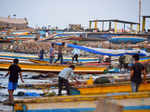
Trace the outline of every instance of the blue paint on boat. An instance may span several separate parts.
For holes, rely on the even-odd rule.
[[[51,31],[41,30],[37,32],[40,34],[40,38],[44,38],[47,31],[49,34],[61,34],[65,32],[61,31]]]
[[[140,106],[130,106],[124,107],[124,110],[150,110],[150,105],[144,105]]]
[[[26,112],[93,112],[97,109],[95,108],[62,108],[58,109],[45,109],[33,110],[29,110]],[[127,106],[122,109],[124,110],[150,110],[150,105],[142,105],[138,106]]]
[[[120,34],[116,34],[108,33],[87,33],[87,37],[90,38],[99,38],[103,40],[108,40],[113,36],[120,36]],[[86,36],[85,35],[85,37],[86,37]]]
[[[124,50],[126,49],[122,50],[124,49],[120,50],[109,49],[99,48],[100,49],[94,48],[83,46],[71,44],[67,44],[67,47],[76,48],[87,52],[100,55],[115,56],[130,55],[134,55],[138,53],[140,56],[145,56],[150,55],[150,54],[144,51],[140,50]],[[62,43],[54,43],[57,45],[62,45]]]
[[[0,56],[0,57],[11,58],[24,59],[30,59],[41,60],[37,57],[36,59],[36,57],[32,58],[34,57],[28,57],[14,56]],[[97,59],[79,59],[80,62],[97,62],[99,60]],[[63,59],[65,63],[65,61],[72,61],[72,59]],[[44,58],[43,61],[49,61],[49,58]]]
[[[24,96],[31,96],[36,97],[40,97],[40,94],[39,94],[35,92],[26,92],[25,91]]]
[[[118,44],[123,43],[130,43],[134,44],[145,41],[147,39],[140,37],[128,37],[122,36],[120,37],[113,37],[110,39],[109,40],[110,42]]]
[[[26,112],[93,112],[97,109],[95,108],[65,108],[61,109],[47,109],[33,110],[29,110]]]

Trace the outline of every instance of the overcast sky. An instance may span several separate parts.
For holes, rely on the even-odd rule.
[[[89,23],[87,22],[92,19],[118,19],[131,21],[136,22],[138,22],[138,1],[140,0],[0,0],[0,16],[2,17],[6,17],[10,15],[16,14],[16,17],[22,18],[26,17],[29,21],[29,25],[34,27],[37,26],[49,25],[53,26],[57,26],[60,28],[64,28],[68,26],[68,24],[80,24],[85,27],[88,27]],[[150,0],[142,0],[142,15],[150,15]]]

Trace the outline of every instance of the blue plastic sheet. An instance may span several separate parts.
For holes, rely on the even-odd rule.
[[[23,94],[26,96],[30,96],[39,97],[40,95],[40,94],[33,92],[27,92]]]

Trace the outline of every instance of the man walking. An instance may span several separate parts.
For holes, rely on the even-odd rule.
[[[10,65],[8,71],[8,72],[5,76],[6,78],[9,74],[8,92],[9,94],[9,101],[12,105],[14,100],[13,94],[15,89],[17,88],[19,75],[20,75],[21,81],[24,83],[22,76],[21,69],[18,65],[19,61],[18,59],[14,59],[13,62],[14,63]]]
[[[124,70],[125,60],[125,56],[123,55],[119,57],[119,64],[120,72],[122,72],[122,67]]]
[[[135,61],[132,67],[131,68],[130,76],[131,80],[132,93],[133,92],[138,92],[139,87],[142,82],[142,76],[141,76],[143,73],[144,77],[144,83],[146,83],[146,72],[144,66],[140,63],[139,62],[139,55],[137,54],[133,56],[134,61]]]
[[[72,62],[73,64],[74,60],[78,63],[79,63],[78,58],[80,54],[80,50],[76,48],[74,48],[72,52],[73,56],[72,58]],[[74,44],[77,45],[77,43]]]
[[[52,43],[50,49],[50,64],[52,64],[54,60],[55,51],[54,47],[54,43]]]
[[[65,49],[63,49],[65,45],[65,43],[63,42],[61,43],[63,44],[58,47],[58,51],[57,56],[58,54],[57,58],[54,63],[55,63],[60,60],[60,64],[63,64],[63,50]]]
[[[44,59],[44,53],[45,55],[44,49],[41,49],[39,53],[39,57],[41,61],[42,60]]]
[[[69,78],[71,77],[75,80],[77,81],[74,75],[73,69],[74,71],[75,67],[74,65],[71,65],[67,68],[65,68],[59,73],[58,78],[58,86],[59,90],[58,91],[58,95],[61,96],[62,94],[62,90],[64,85],[65,87],[65,88],[67,91],[67,95],[70,95],[70,89]]]

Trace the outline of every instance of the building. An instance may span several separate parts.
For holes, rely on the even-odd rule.
[[[82,31],[83,29],[81,25],[82,24],[69,24],[69,30],[74,31]]]
[[[16,18],[4,17],[0,17],[0,29],[23,29],[28,27],[27,24],[28,26],[28,22],[26,18]]]

